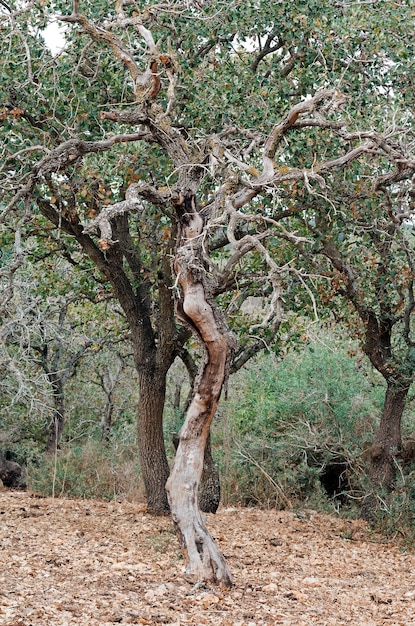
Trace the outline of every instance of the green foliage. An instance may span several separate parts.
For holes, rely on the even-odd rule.
[[[407,36],[407,25],[413,22],[412,2],[341,3],[309,1],[268,3],[262,0],[254,2],[210,2],[176,11],[147,12],[148,23],[162,49],[172,54],[179,67],[173,123],[179,132],[201,146],[208,135],[233,127],[251,129],[259,143],[248,153],[250,142],[239,129],[232,137],[231,150],[236,155],[247,153],[245,171],[238,173],[240,187],[250,186],[251,168],[261,167],[261,142],[289,108],[324,86],[336,87],[346,95],[342,116],[349,121],[349,129],[411,129],[414,86],[414,39]],[[360,363],[360,372],[339,348],[339,355],[312,344],[299,356],[291,355],[281,363],[262,360],[242,383],[238,404],[216,430],[228,492],[244,502],[276,502],[284,506],[319,490],[320,472],[335,455],[343,455],[355,470],[354,483],[358,485],[361,443],[371,439],[375,415],[379,412],[382,387]],[[307,261],[317,304],[333,311],[357,339],[362,328],[339,297],[344,286],[326,260],[315,261],[324,241],[334,242],[360,281],[358,306],[393,324],[393,367],[411,381],[415,370],[410,318],[413,295],[413,236],[410,223],[391,231],[410,204],[410,186],[393,189],[390,195],[373,194],[373,178],[386,172],[386,159],[373,167],[375,151],[348,170],[325,177],[331,196],[323,199],[315,182],[297,181],[266,192],[245,211],[274,217],[279,212],[289,212],[284,228],[307,237],[304,258],[277,235],[268,247],[278,266],[303,267]],[[42,30],[55,11],[69,13],[70,2],[36,2],[28,11],[18,10],[12,20],[2,7],[0,17],[0,153],[4,178],[2,208],[10,201],[42,157],[71,137],[95,140],[132,129],[101,118],[101,111],[134,105],[128,73],[105,46],[79,32],[78,26],[68,27],[66,51],[54,58],[42,39]],[[49,261],[58,254],[77,269],[70,275],[74,298],[88,299],[70,308],[71,331],[83,329],[76,337],[43,333],[48,350],[69,354],[86,338],[94,337],[94,324],[119,338],[123,326],[103,303],[109,290],[90,262],[86,262],[73,240],[38,214],[41,206],[75,224],[93,218],[102,207],[122,200],[129,183],[151,179],[157,188],[173,185],[179,174],[159,147],[138,142],[118,145],[109,152],[92,154],[41,180],[31,192],[33,218],[23,234],[26,249],[36,267],[32,278],[42,314],[68,292],[67,265]],[[28,348],[42,333],[30,328],[28,340],[2,347],[0,424],[4,441],[11,440],[25,454],[23,440],[32,441],[35,454],[53,410],[50,393]],[[91,393],[92,378],[80,367],[83,376],[75,377],[64,436],[81,444],[66,446],[49,467],[42,489],[82,495],[108,490],[87,468],[94,454],[104,463],[106,451],[83,442],[99,428],[100,403]],[[161,260],[172,253],[170,213],[148,204],[140,216],[127,218],[135,260],[125,271],[139,298],[139,286],[146,285],[154,321],[158,316],[157,293]],[[285,167],[310,168],[353,147],[358,139],[344,140],[330,128],[305,132],[300,126],[285,136],[275,160],[276,172]],[[256,250],[237,269],[238,288],[264,299],[269,296],[268,269]],[[288,316],[307,315],[312,308],[293,273],[282,279]],[[240,338],[257,334],[248,315],[231,313],[235,295],[223,293],[220,301]],[[198,202],[205,204],[234,168],[234,163],[213,178],[206,150],[205,175],[198,192]],[[114,33],[130,46],[143,72],[148,62],[147,51],[133,31],[114,25]],[[114,1],[100,0],[80,7],[98,24],[114,14]],[[13,259],[11,230],[15,229],[17,216],[0,233],[2,251],[0,269]],[[278,341],[301,342],[301,334],[284,322],[275,341],[279,355],[287,350]],[[148,2],[125,3],[126,13],[147,9]],[[25,362],[23,379],[15,382],[13,363]],[[218,254],[218,266],[231,256],[230,250]],[[85,474],[84,492],[75,477]],[[167,105],[163,86],[158,102]],[[90,363],[102,367],[93,354]],[[109,475],[105,481],[116,494]],[[125,410],[131,420],[131,405]]]
[[[384,535],[405,545],[412,548],[415,540],[415,472],[414,468],[403,467],[398,475],[397,481],[394,491],[390,493],[386,492],[379,492],[371,501],[370,519],[369,520],[373,528]]]
[[[377,375],[367,367],[366,360],[350,358],[349,350],[355,351],[355,345],[348,346],[331,336],[321,332],[321,341],[305,342],[303,350],[288,354],[280,363],[268,356],[259,358],[249,370],[241,375],[236,390],[231,389],[230,398],[222,407],[223,417],[213,431],[223,451],[218,453],[224,479],[225,501],[287,507],[299,502],[307,503],[319,501],[319,505],[329,502],[320,483],[321,474],[327,466],[341,458],[349,465],[347,472],[355,497],[363,494],[362,473],[362,443],[371,441],[384,394],[384,385]]]

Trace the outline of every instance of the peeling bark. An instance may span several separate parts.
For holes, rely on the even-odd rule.
[[[226,376],[229,357],[233,347],[233,341],[211,298],[206,273],[203,268],[199,238],[203,230],[203,218],[197,213],[193,195],[188,193],[177,207],[180,229],[174,267],[182,293],[182,300],[178,304],[178,317],[192,328],[206,351],[195,385],[194,395],[188,410],[185,422],[180,432],[180,440],[174,464],[166,487],[173,519],[184,555],[187,575],[196,582],[204,581],[217,583],[225,587],[232,586],[232,579],[223,556],[208,531],[198,504],[198,490],[203,469],[204,454],[211,422],[215,413]]]

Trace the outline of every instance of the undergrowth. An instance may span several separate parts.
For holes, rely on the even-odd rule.
[[[221,474],[223,506],[235,505],[286,508],[309,508],[358,515],[362,503],[368,492],[366,452],[370,446],[380,414],[384,396],[384,383],[355,349],[331,335],[305,345],[302,351],[292,352],[281,361],[270,355],[262,355],[230,379],[228,399],[222,400],[212,428],[212,449]],[[29,445],[24,443],[28,488],[45,495],[114,499],[142,500],[144,495],[138,464],[136,429],[130,413],[127,420],[120,419],[115,425],[108,442],[101,441],[98,422],[82,433],[76,424],[75,436],[71,441],[70,432],[56,455],[46,456],[40,453],[38,443],[31,454]],[[399,466],[397,487],[394,493],[378,498],[373,519],[375,525],[387,535],[399,534],[415,538],[415,468]],[[172,462],[174,451],[171,441],[172,432],[177,432],[181,423],[180,410],[167,403],[165,419],[166,445]],[[415,417],[409,406],[405,416],[405,434],[415,431]]]
[[[28,465],[28,485],[31,490],[44,495],[58,497],[63,495],[82,498],[96,498],[110,500],[118,500],[139,501],[143,500],[143,490],[134,438],[129,428],[123,438],[112,437],[107,443],[94,438],[81,442],[63,445],[54,455],[45,455],[35,463]]]

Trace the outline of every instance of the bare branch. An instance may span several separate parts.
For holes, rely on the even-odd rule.
[[[133,55],[113,33],[92,23],[85,15],[78,14],[76,4],[72,15],[58,17],[61,21],[80,24],[83,30],[87,34],[95,41],[102,42],[111,48],[116,56],[128,70],[133,81],[136,99],[140,103],[155,100],[161,88],[159,69],[160,64],[165,68],[169,79],[169,103],[164,116],[168,115],[173,108],[176,64],[170,55],[159,53],[157,45],[150,30],[144,26],[142,16],[131,18],[125,18],[122,9],[122,3],[117,3],[118,20],[116,25],[124,28],[128,25],[133,25],[135,29],[144,40],[149,52],[149,59],[146,71],[142,72],[134,59]],[[109,28],[114,25],[108,24]]]
[[[179,194],[167,188],[163,190],[157,190],[144,182],[141,182],[130,185],[126,193],[126,200],[104,207],[98,216],[84,228],[83,233],[90,233],[99,228],[100,232],[100,239],[98,243],[102,250],[106,250],[116,242],[112,240],[112,228],[110,222],[114,217],[130,212],[143,210],[142,200],[144,199],[157,205],[163,205],[174,200],[178,200]]]
[[[77,3],[74,4],[74,13],[67,16],[57,16],[60,21],[71,23],[76,23],[80,25],[85,33],[89,35],[93,40],[106,43],[112,49],[116,56],[128,69],[135,85],[138,80],[138,85],[143,79],[143,75],[129,51],[127,51],[120,40],[111,33],[104,29],[95,25],[84,15],[80,15],[77,11]]]

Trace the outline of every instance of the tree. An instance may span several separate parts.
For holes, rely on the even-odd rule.
[[[23,198],[31,196],[49,225],[38,215],[30,222],[31,236],[34,225],[50,243],[51,251],[66,257],[72,265],[79,263],[76,242],[112,287],[129,323],[140,389],[140,406],[138,424],[138,440],[141,464],[150,511],[162,513],[169,510],[164,486],[169,472],[163,441],[162,420],[167,372],[176,357],[187,359],[184,346],[191,332],[175,325],[169,257],[174,249],[175,229],[171,223],[172,213],[148,202],[139,222],[125,214],[117,217],[117,245],[103,250],[83,229],[83,220],[94,217],[101,206],[117,200],[124,201],[125,191],[131,183],[144,179],[149,169],[163,179],[171,175],[169,164],[159,153],[156,142],[149,142],[149,150],[141,148],[142,133],[125,133],[125,125],[120,126],[120,134],[98,142],[90,141],[91,136],[100,135],[104,123],[96,114],[96,108],[123,100],[129,83],[117,67],[117,54],[124,51],[115,47],[115,58],[104,56],[98,44],[111,41],[102,29],[95,32],[91,25],[88,32],[98,45],[84,44],[81,38],[67,34],[68,44],[66,52],[54,59],[46,48],[41,36],[47,15],[46,6],[28,14],[26,10],[5,12],[2,23],[6,35],[2,42],[5,60],[2,87],[1,129],[9,138],[4,143],[4,177],[7,181],[8,199],[1,217],[10,226],[14,209]],[[236,356],[234,370],[265,345],[256,340],[245,352],[242,345]],[[31,216],[27,209],[16,232],[16,238]],[[47,155],[33,168],[33,156],[38,153]],[[98,16],[105,9],[103,4],[93,5]],[[84,86],[93,80],[86,99]],[[6,52],[12,46],[14,58]],[[171,69],[166,66],[166,73],[172,77]],[[129,94],[126,101],[135,102]],[[152,199],[149,187],[147,201]],[[31,85],[31,97],[26,85]],[[164,33],[171,27],[166,23]]]
[[[64,259],[49,255],[44,240],[39,245],[33,240],[23,267],[17,268],[13,275],[12,292],[4,306],[1,330],[3,381],[9,405],[17,404],[19,396],[22,403],[26,405],[24,421],[34,420],[40,401],[44,406],[40,414],[44,416],[36,438],[47,452],[57,452],[66,417],[66,385],[76,374],[81,360],[105,348],[107,353],[111,345],[125,341],[125,324],[113,304],[112,300],[85,275],[85,268],[73,267]],[[12,441],[16,443],[19,426],[13,429]],[[41,389],[43,394],[42,400],[35,401],[35,396]],[[20,416],[21,436],[27,435]],[[3,426],[12,426],[12,419],[5,419]]]
[[[354,177],[339,189],[330,207],[319,198],[307,206],[307,218],[302,220],[313,245],[302,245],[301,252],[304,260],[329,280],[330,288],[326,286],[320,291],[324,305],[333,307],[336,317],[348,326],[350,334],[361,339],[363,350],[373,366],[383,377],[387,386],[381,418],[370,452],[370,476],[374,488],[391,491],[394,487],[398,462],[403,451],[402,436],[402,417],[407,396],[415,374],[414,350],[415,346],[413,315],[415,309],[414,288],[414,218],[413,182],[404,178],[412,173],[412,166],[406,166],[408,144],[404,154],[401,147],[395,148],[399,155],[396,169],[390,174],[378,173],[378,178],[369,163],[354,169]],[[368,506],[369,498],[365,505],[365,515],[369,513]],[[299,205],[304,211],[304,205],[300,200]],[[332,220],[326,220],[329,213]]]
[[[46,52],[44,44],[35,29],[45,23],[43,14],[35,12],[26,22],[27,13],[9,15],[10,27],[2,44],[15,47],[16,58],[23,61],[20,72],[14,73],[15,59],[9,58],[4,69],[2,121],[5,133],[14,127],[14,141],[5,143],[5,164],[14,164],[14,171],[6,169],[11,201],[4,209],[3,220],[11,213],[20,193],[13,197],[14,191],[26,180],[24,195],[29,192],[40,211],[53,226],[49,234],[57,249],[67,256],[71,263],[76,263],[77,251],[73,244],[74,239],[111,285],[129,324],[140,388],[140,416],[138,422],[138,438],[142,472],[148,496],[149,511],[164,512],[169,509],[164,487],[169,471],[164,446],[162,426],[166,374],[175,357],[182,349],[189,332],[174,326],[168,259],[169,240],[151,226],[141,232],[122,217],[118,219],[118,246],[103,252],[90,237],[83,233],[80,216],[93,215],[101,201],[110,201],[113,194],[123,193],[122,189],[135,175],[132,168],[125,171],[125,155],[119,154],[100,171],[101,162],[90,163],[80,172],[72,160],[84,140],[70,139],[74,126],[80,135],[87,136],[99,129],[95,115],[91,115],[91,106],[80,91],[91,70],[88,62],[72,77],[72,61],[68,54],[60,65],[59,81],[55,81],[55,69],[59,62]],[[34,176],[40,184],[34,189],[30,160],[25,159],[28,153],[32,156],[34,150],[54,155],[44,171]],[[102,147],[86,143],[81,149],[83,154],[95,153],[129,139],[123,136]],[[31,100],[21,86],[25,84],[36,85],[40,79],[45,89],[34,89],[35,96]],[[74,108],[68,111],[66,104],[68,93],[73,95]],[[25,142],[29,135],[36,145],[26,151]],[[123,85],[114,88],[117,100],[121,100]],[[105,91],[98,96],[106,102],[109,94]],[[109,85],[109,81],[102,80],[103,90]],[[117,162],[123,175],[116,175]],[[160,216],[153,213],[152,220],[158,220]],[[138,233],[143,241],[136,241]],[[163,261],[158,262],[159,251]],[[53,101],[53,113],[49,105]],[[93,123],[88,124],[90,115]]]
[[[387,172],[403,158],[412,172],[411,160],[402,149],[392,153],[393,134],[378,134],[379,142],[369,136],[356,112],[365,98],[367,73],[360,71],[365,39],[361,37],[363,17],[359,7],[350,26],[346,4],[333,32],[337,8],[330,3],[322,20],[320,4],[301,2],[291,11],[284,5],[231,3],[226,9],[219,3],[173,3],[151,7],[139,2],[97,5],[108,18],[98,23],[75,8],[60,20],[76,26],[72,35],[74,60],[61,56],[71,94],[83,74],[90,80],[89,98],[103,104],[100,122],[89,106],[77,98],[74,111],[60,102],[46,150],[42,142],[32,149],[47,153],[36,161],[21,159],[25,146],[13,145],[5,159],[19,165],[9,183],[10,195],[2,219],[20,207],[23,199],[34,202],[51,223],[74,238],[112,286],[129,323],[140,382],[141,416],[139,421],[140,455],[148,491],[156,495],[149,508],[165,511],[164,480],[169,472],[160,435],[166,372],[192,332],[198,339],[204,352],[167,489],[171,507],[190,575],[229,586],[232,580],[223,558],[210,536],[197,505],[197,493],[203,466],[203,454],[215,409],[230,370],[235,341],[217,304],[225,292],[238,286],[250,267],[269,297],[270,311],[255,330],[274,333],[282,320],[283,278],[287,272],[295,272],[300,282],[309,277],[285,259],[286,247],[275,257],[276,240],[298,245],[306,239],[288,226],[295,187],[314,197],[329,188],[325,179],[342,179],[344,168],[379,149]],[[3,114],[8,123],[27,121],[29,115],[12,94]],[[370,85],[380,79],[386,60],[378,58],[371,65]],[[174,325],[172,293],[181,326]],[[98,192],[89,184],[95,167]],[[129,176],[124,175],[132,159],[135,167]],[[238,362],[251,354],[249,345]],[[339,89],[343,84],[352,104]],[[117,101],[127,105],[126,109],[114,106]],[[172,256],[175,279],[169,270]],[[82,72],[73,74],[74,63]]]

